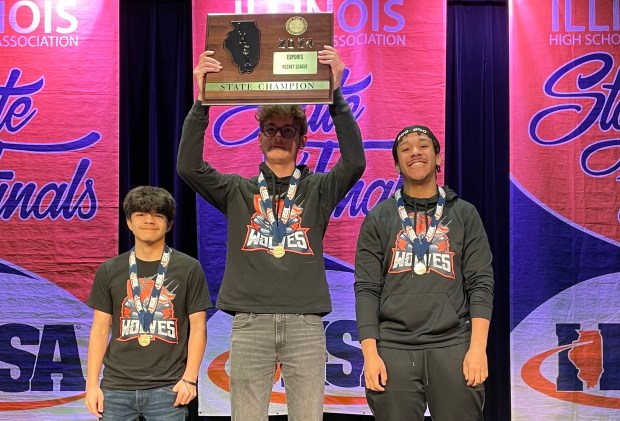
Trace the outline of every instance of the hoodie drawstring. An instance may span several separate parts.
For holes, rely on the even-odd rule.
[[[273,205],[272,211],[274,211],[275,221],[278,226],[281,223],[279,205],[280,207],[280,199],[283,195],[282,194],[282,183],[277,191],[276,190],[278,185],[276,182],[276,177],[272,176],[271,178],[272,182],[272,207]]]
[[[429,202],[425,201],[424,207],[424,211],[425,231],[425,235],[427,234],[429,229],[427,207],[428,203]],[[426,250],[424,258],[424,263],[427,268],[429,267],[428,260],[429,262],[429,258],[430,246]]]
[[[413,226],[415,235],[417,236],[418,235],[416,231],[417,227],[417,205],[415,201],[413,201],[414,217]],[[414,273],[415,257],[416,259],[415,249],[412,248],[411,272],[411,277],[414,278]]]
[[[279,219],[279,192],[277,196],[276,195],[276,180],[274,176],[271,177],[272,185],[272,207],[273,205],[272,211],[274,212],[275,220],[276,224],[279,224],[280,220]]]
[[[428,220],[428,201],[424,201],[424,214],[425,236],[429,229]],[[415,234],[419,239],[419,235],[417,232],[417,214],[418,214],[416,201],[413,201],[414,217],[413,225]],[[411,277],[414,278],[414,270],[415,260],[416,256],[414,251],[412,254],[411,269]],[[426,251],[424,257],[424,263],[427,268],[428,266],[430,247]]]

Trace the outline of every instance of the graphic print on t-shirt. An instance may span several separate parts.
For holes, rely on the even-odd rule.
[[[450,245],[448,235],[449,231],[448,227],[449,223],[443,224],[444,221],[440,221],[434,234],[428,251],[425,257],[427,260],[427,265],[430,270],[439,274],[447,278],[455,278],[453,263],[453,257],[456,252],[450,251]],[[413,266],[418,260],[413,251],[412,245],[404,229],[401,229],[397,234],[394,246],[392,249],[392,260],[388,272],[391,273],[398,273],[411,271]],[[423,212],[418,212],[416,220],[415,232],[418,238],[424,238],[426,234],[426,230],[430,225],[432,219],[432,215],[427,215]],[[413,218],[414,213],[410,212],[408,217]]]
[[[153,320],[149,327],[149,333],[151,340],[160,339],[166,342],[175,344],[178,343],[177,326],[177,318],[174,317],[174,306],[172,301],[175,297],[173,284],[174,280],[165,280],[155,310]],[[120,332],[119,341],[137,340],[140,335],[145,333],[139,319],[139,315],[134,302],[132,298],[133,294],[130,279],[127,282],[127,296],[123,301],[120,320]],[[157,274],[146,278],[139,278],[140,292],[140,299],[143,309],[148,309],[152,291]]]
[[[247,233],[242,250],[249,251],[264,250],[270,252],[277,245],[272,232],[271,225],[267,217],[262,210],[260,203],[260,195],[255,195],[254,200],[255,212],[252,216],[250,223],[247,227]],[[301,228],[303,208],[294,204],[290,210],[290,214],[286,223],[283,245],[286,252],[314,255],[310,246],[307,235],[308,228]],[[281,199],[278,205],[280,212],[283,207],[283,202]],[[286,219],[287,215],[280,215],[278,223],[281,223],[281,219]]]

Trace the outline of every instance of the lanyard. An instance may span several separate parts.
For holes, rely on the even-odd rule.
[[[171,248],[164,244],[164,249],[158,269],[156,279],[149,298],[148,303],[146,308],[142,305],[142,301],[140,297],[141,290],[138,278],[135,250],[135,246],[132,249],[129,256],[129,277],[131,284],[134,305],[139,316],[140,323],[144,332],[149,334],[150,325],[153,320],[159,297],[161,293],[171,254]]]
[[[291,209],[293,205],[296,192],[301,174],[300,169],[295,169],[290,179],[288,189],[285,198],[281,215],[276,220],[273,209],[273,203],[269,195],[265,177],[261,170],[257,180],[259,189],[261,206],[270,224],[270,230],[276,245],[282,247],[283,240],[286,232],[286,228],[291,214]],[[280,200],[275,198],[275,191],[274,194],[274,200]]]

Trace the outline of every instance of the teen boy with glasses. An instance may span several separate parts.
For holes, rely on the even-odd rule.
[[[228,218],[227,263],[216,307],[234,315],[230,355],[230,374],[232,418],[239,421],[267,420],[270,395],[277,363],[281,364],[287,398],[289,420],[322,421],[326,352],[322,316],[332,311],[323,258],[323,240],[331,213],[339,202],[360,178],[365,168],[365,159],[360,131],[348,104],[343,97],[339,86],[345,66],[334,48],[327,46],[317,54],[319,63],[330,66],[334,77],[334,102],[328,107],[336,130],[341,157],[329,173],[314,173],[305,165],[296,165],[299,150],[306,146],[307,119],[303,108],[295,105],[271,105],[258,108],[256,118],[261,129],[258,139],[264,158],[255,177],[245,178],[237,174],[222,174],[202,159],[205,133],[208,123],[209,107],[201,105],[201,94],[186,117],[178,154],[178,173],[191,187]],[[200,87],[207,72],[220,72],[221,66],[210,50],[202,53],[193,74]]]

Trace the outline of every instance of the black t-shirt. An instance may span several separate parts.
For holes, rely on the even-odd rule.
[[[129,251],[103,263],[96,274],[87,304],[92,308],[112,315],[111,337],[105,354],[103,376],[101,387],[105,389],[130,390],[149,389],[174,384],[182,377],[186,367],[189,326],[189,315],[212,306],[204,273],[198,260],[173,249],[150,331],[151,340],[148,346],[141,346],[138,342],[138,338],[143,332],[133,300],[133,294],[128,274]],[[144,307],[145,298],[150,297],[160,261],[147,262],[137,259],[137,268],[141,291],[140,297]]]

